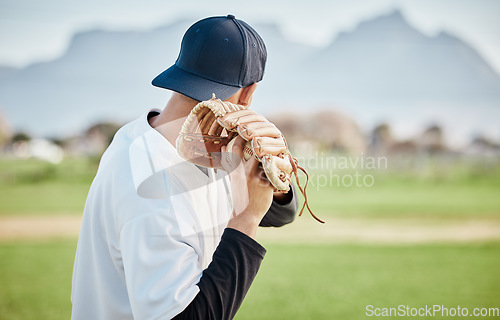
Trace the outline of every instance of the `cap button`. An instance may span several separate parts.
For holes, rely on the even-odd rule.
[[[230,14],[226,16],[228,17],[227,18],[231,19],[235,19],[235,16],[231,14]]]

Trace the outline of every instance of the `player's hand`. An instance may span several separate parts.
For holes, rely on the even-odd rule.
[[[259,161],[252,156],[245,162],[243,155],[243,149],[246,142],[243,138],[237,137],[232,149],[231,159],[230,163],[226,160],[224,154],[227,154],[224,146],[223,149],[222,163],[229,175],[231,182],[232,197],[234,213],[236,216],[241,215],[246,215],[259,223],[267,212],[272,202],[274,189],[267,179]]]
[[[275,156],[279,156],[280,154],[287,153],[288,148],[284,138],[281,132],[274,124],[270,122],[263,116],[252,110],[244,109],[228,113],[217,120],[223,127],[231,130],[235,130],[247,141],[253,140],[254,151],[258,157],[268,154]]]
[[[282,136],[281,132],[274,124],[270,122],[263,116],[249,109],[240,110],[231,112],[219,118],[218,122],[221,123],[225,127],[232,129],[237,129],[240,134],[247,140],[250,140],[255,137],[263,137],[278,138]]]

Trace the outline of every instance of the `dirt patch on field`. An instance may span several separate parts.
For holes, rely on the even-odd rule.
[[[259,229],[258,236],[267,241],[275,241],[295,243],[311,242],[318,243],[330,243],[335,242],[344,243],[425,243],[448,242],[479,242],[500,240],[500,221],[487,221],[467,220],[445,221],[412,220],[394,219],[354,219],[328,218],[326,224],[320,224],[306,216],[297,218],[296,222],[282,228],[272,229]]]
[[[55,238],[68,237],[77,237],[80,230],[81,220],[81,216],[75,215],[63,215],[59,216],[47,216],[25,217],[4,217],[0,218],[0,241],[22,240]]]
[[[500,221],[494,220],[471,220],[441,221],[390,219],[362,219],[328,218],[326,224],[319,224],[308,216],[300,217],[293,223],[281,228],[260,228],[257,237],[259,241],[268,242],[293,243],[423,243],[450,242],[473,242],[500,241]],[[81,216],[75,215],[61,215],[59,216],[16,217],[6,217],[0,218],[0,241],[27,240],[69,237],[77,237],[80,229]]]

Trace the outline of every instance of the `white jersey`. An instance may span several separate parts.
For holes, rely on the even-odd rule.
[[[74,267],[71,299],[73,304],[72,319],[169,319],[179,313],[192,301],[199,291],[197,285],[204,269],[208,266],[232,212],[229,182],[226,172],[207,169],[205,173],[193,164],[182,160],[172,145],[148,123],[148,112],[119,130],[111,144],[102,157],[97,174],[91,186],[85,207]]]

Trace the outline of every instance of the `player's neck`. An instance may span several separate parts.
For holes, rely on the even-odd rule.
[[[198,102],[194,100],[174,92],[163,111],[158,115],[150,119],[149,124],[163,135],[171,144],[175,146],[175,141],[186,118],[192,109]]]

